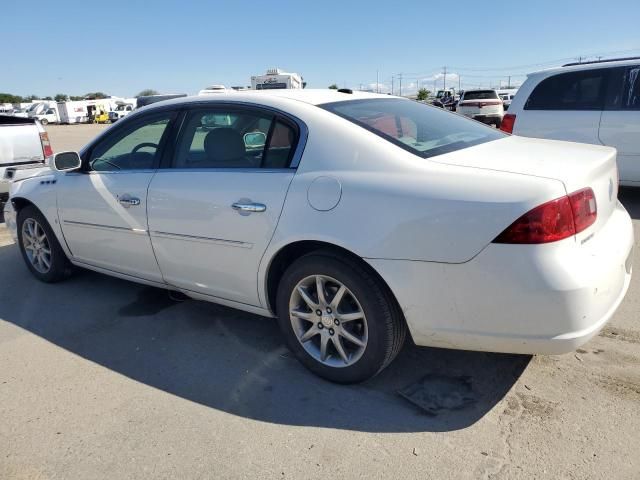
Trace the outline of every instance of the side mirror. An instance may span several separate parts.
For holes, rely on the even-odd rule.
[[[261,132],[252,132],[250,133],[246,133],[243,138],[244,138],[245,148],[260,148],[265,146],[266,140],[266,135]]]
[[[82,164],[82,160],[77,152],[62,152],[54,154],[52,165],[53,164],[55,170],[62,172],[67,172],[76,170],[80,168]]]

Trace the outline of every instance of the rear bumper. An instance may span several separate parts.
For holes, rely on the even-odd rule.
[[[415,343],[419,345],[459,349],[528,354],[556,354],[570,352],[597,334],[613,315],[624,298],[630,282],[633,241],[633,230],[630,217],[619,203],[616,210],[593,238],[581,245],[573,238],[545,245],[513,245],[491,244],[472,260],[463,264],[449,264],[388,260],[368,260],[388,283],[400,303]]]

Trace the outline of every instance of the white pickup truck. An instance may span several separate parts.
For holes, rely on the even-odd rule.
[[[45,159],[53,154],[48,135],[38,120],[34,118],[24,118],[0,115],[0,204],[6,202],[12,181],[32,176],[43,168],[46,168]]]

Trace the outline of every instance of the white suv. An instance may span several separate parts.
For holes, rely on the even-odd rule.
[[[615,147],[618,151],[617,158],[621,185],[640,186],[640,57],[636,58],[611,60],[577,64],[571,64],[530,74],[518,91],[502,123],[502,131],[525,136],[573,141]]]
[[[463,115],[488,124],[495,124],[499,129],[504,115],[504,109],[502,101],[495,90],[487,89],[482,90],[465,90],[460,99],[457,106],[457,112]]]

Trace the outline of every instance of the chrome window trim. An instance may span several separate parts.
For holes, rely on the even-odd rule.
[[[238,168],[226,167],[222,168],[218,167],[213,167],[211,168],[170,168],[160,169],[156,171],[157,175],[172,173],[190,173],[188,172],[197,173],[210,173],[214,172],[227,173],[231,173],[235,172],[242,173],[262,173],[266,174],[285,173],[294,174],[294,168],[254,168],[246,167]]]

